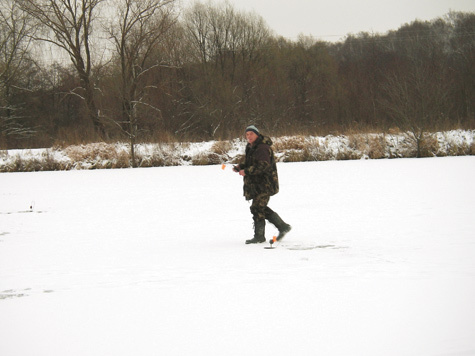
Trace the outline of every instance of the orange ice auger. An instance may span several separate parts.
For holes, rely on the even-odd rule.
[[[270,246],[266,247],[263,248],[267,249],[273,249],[274,247],[273,245],[276,241],[277,237],[276,236],[272,236],[274,237],[270,240],[269,239]]]

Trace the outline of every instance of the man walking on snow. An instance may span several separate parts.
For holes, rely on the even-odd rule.
[[[246,127],[246,138],[248,142],[245,152],[245,162],[234,166],[233,170],[244,177],[244,195],[247,200],[253,200],[250,209],[253,216],[254,224],[254,236],[251,240],[246,240],[246,244],[261,243],[266,241],[265,236],[265,221],[266,219],[277,227],[279,233],[276,240],[280,240],[291,230],[291,226],[284,222],[279,215],[267,206],[271,196],[277,194],[279,190],[279,184],[276,164],[273,151],[271,147],[272,143],[271,139],[260,134],[257,128],[253,125]]]

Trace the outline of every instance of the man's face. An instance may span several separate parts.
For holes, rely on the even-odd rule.
[[[249,143],[250,144],[252,145],[257,139],[258,137],[259,136],[252,131],[247,131],[246,134],[246,138]]]

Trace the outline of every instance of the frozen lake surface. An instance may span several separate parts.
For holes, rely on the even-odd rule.
[[[125,355],[408,355],[475,355],[475,156],[419,159],[278,163],[281,191],[268,204],[294,227],[275,250],[263,249],[267,244],[245,245],[244,241],[252,236],[252,221],[248,203],[242,197],[242,179],[229,168],[214,166],[0,174],[0,356]],[[267,239],[277,232],[274,226],[267,224]]]

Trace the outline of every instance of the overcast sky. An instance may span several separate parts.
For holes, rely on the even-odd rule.
[[[228,0],[237,10],[253,11],[262,16],[269,26],[276,34],[295,40],[299,34],[310,35],[318,39],[328,41],[337,41],[342,39],[349,33],[357,34],[361,31],[379,33],[385,33],[389,30],[395,30],[405,23],[409,23],[417,19],[422,20],[430,20],[445,15],[451,10],[469,12],[475,12],[475,0],[340,0]],[[213,0],[216,5],[224,1],[218,0]],[[194,0],[181,0],[185,3],[190,3]],[[205,4],[207,0],[201,0]]]

